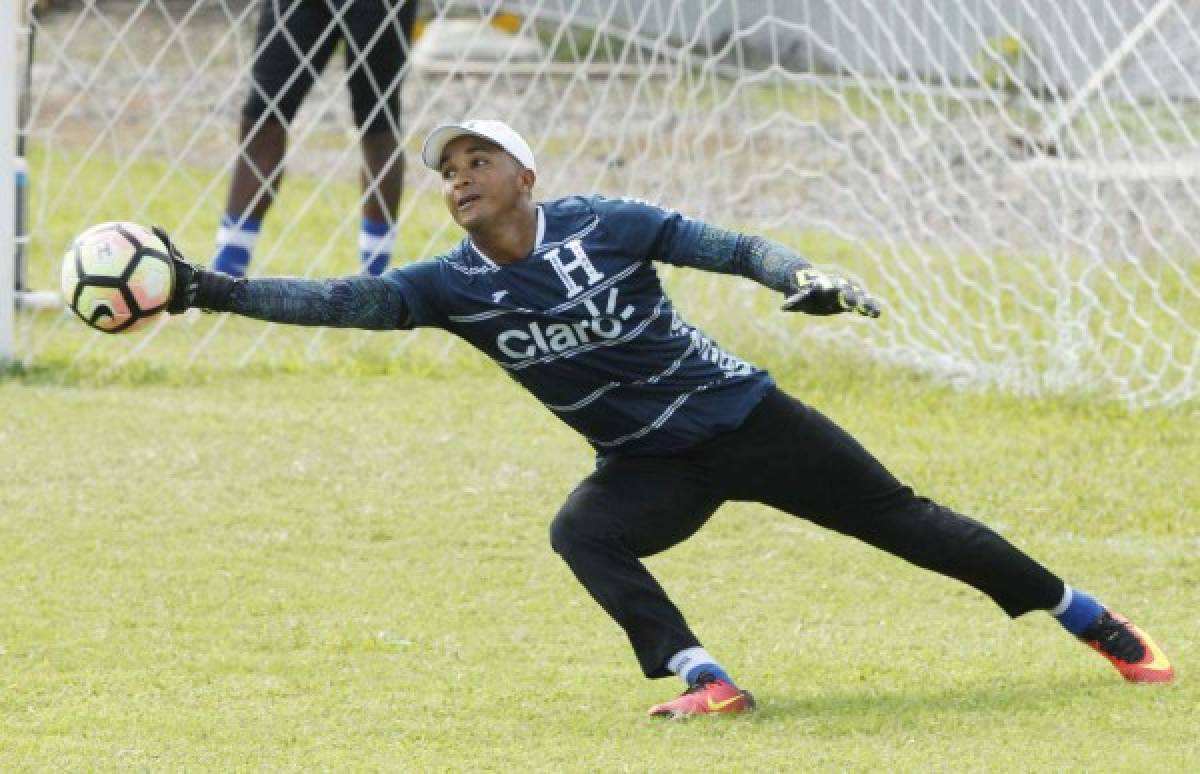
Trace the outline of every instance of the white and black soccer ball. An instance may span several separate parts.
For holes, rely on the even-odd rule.
[[[66,302],[87,325],[107,333],[127,332],[142,325],[165,310],[173,289],[174,275],[167,246],[149,229],[131,222],[109,222],[93,226],[77,236],[63,257],[61,277],[63,295]]]

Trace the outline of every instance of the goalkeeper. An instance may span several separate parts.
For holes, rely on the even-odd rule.
[[[172,247],[178,277],[171,312],[197,307],[281,323],[371,329],[443,328],[476,346],[590,443],[597,453],[597,469],[574,489],[550,525],[550,542],[589,593],[623,629],[647,678],[678,675],[688,686],[682,696],[650,708],[650,715],[673,716],[750,711],[755,700],[702,645],[640,558],[666,550],[696,532],[723,502],[763,502],[980,589],[1011,617],[1046,609],[1072,634],[1101,653],[1131,682],[1168,682],[1174,677],[1166,656],[1147,635],[1089,595],[1070,586],[984,525],[912,492],[834,422],[780,390],[766,372],[725,350],[681,317],[659,284],[655,261],[748,277],[784,295],[783,310],[819,315],[850,313],[875,318],[881,304],[855,283],[823,274],[785,246],[702,223],[643,202],[587,195],[535,202],[536,161],[526,141],[500,121],[476,120],[436,128],[424,142],[423,162],[441,175],[444,203],[467,237],[447,254],[373,276],[320,280],[280,278],[237,279],[187,264]]]

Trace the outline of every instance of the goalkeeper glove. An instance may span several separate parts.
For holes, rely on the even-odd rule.
[[[208,310],[227,311],[229,307],[229,299],[238,280],[222,273],[209,270],[188,262],[164,230],[157,225],[151,229],[167,248],[174,275],[172,295],[167,305],[167,312],[174,315],[180,314],[191,308],[196,307]]]
[[[872,318],[880,317],[881,303],[865,291],[861,286],[842,277],[826,274],[814,268],[810,267],[796,271],[796,289],[785,301],[782,307],[783,311],[797,311],[812,315],[830,315],[850,311]]]

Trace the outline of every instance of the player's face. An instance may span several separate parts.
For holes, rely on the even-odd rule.
[[[448,143],[443,151],[439,168],[441,176],[444,201],[452,217],[460,226],[469,231],[501,223],[505,217],[517,215],[521,207],[529,198],[533,182],[533,173],[520,165],[513,157],[498,146],[486,140],[470,136],[462,136]]]

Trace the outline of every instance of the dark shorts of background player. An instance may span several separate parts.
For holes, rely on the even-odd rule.
[[[251,127],[266,113],[288,126],[320,73],[325,69],[338,42],[343,41],[348,83],[355,123],[366,134],[389,131],[399,134],[399,97],[402,70],[407,59],[417,0],[265,0],[259,20],[251,88],[243,109],[243,123]]]
[[[724,501],[761,502],[865,542],[922,567],[965,582],[991,597],[1010,617],[1057,605],[1065,587],[1060,579],[984,525],[915,494],[892,475],[854,439],[822,414],[774,388],[739,428],[683,452],[667,456],[619,457],[608,460],[574,490],[551,525],[551,543],[594,598],[625,630],[647,677],[667,677],[666,660],[679,651],[700,644],[680,613],[639,559],[672,547],[698,530]]]

